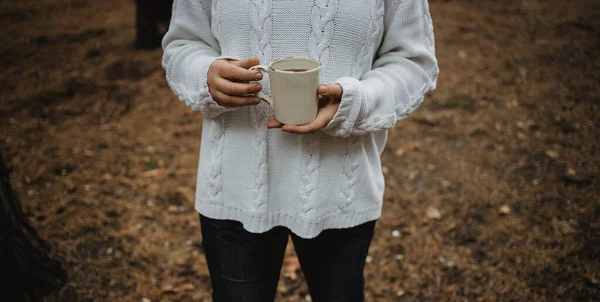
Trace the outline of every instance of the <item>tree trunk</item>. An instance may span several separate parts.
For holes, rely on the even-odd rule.
[[[65,284],[67,277],[59,261],[49,258],[49,244],[41,239],[24,214],[16,194],[10,184],[9,173],[0,153],[0,276],[3,290],[1,296],[10,297],[10,301],[42,301],[43,296]]]
[[[137,36],[136,47],[146,49],[151,49],[160,47],[161,45],[162,38],[168,26],[171,16],[173,0],[136,0]]]

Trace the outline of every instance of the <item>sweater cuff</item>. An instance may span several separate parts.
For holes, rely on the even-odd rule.
[[[193,110],[200,111],[205,117],[212,118],[217,116],[225,112],[234,111],[238,109],[237,107],[229,107],[223,106],[214,100],[209,90],[207,81],[208,77],[208,72],[211,66],[215,61],[223,59],[224,60],[228,60],[237,61],[241,59],[233,57],[227,56],[219,56],[211,59],[206,66],[206,69],[202,71],[204,78],[200,92],[197,104],[198,104],[198,108],[192,108]]]
[[[332,136],[349,137],[355,124],[361,109],[363,100],[362,98],[361,83],[358,79],[351,77],[343,77],[336,80],[335,83],[339,84],[343,89],[343,93],[340,104],[336,113],[330,122],[321,130],[325,133]]]

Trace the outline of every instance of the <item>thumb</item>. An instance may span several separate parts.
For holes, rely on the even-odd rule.
[[[243,68],[247,69],[253,66],[258,65],[260,64],[260,60],[256,57],[252,57],[247,59],[234,62],[233,63],[238,66]]]

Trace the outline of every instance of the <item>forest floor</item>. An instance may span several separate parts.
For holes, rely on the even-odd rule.
[[[600,0],[549,1],[431,0],[430,6],[435,28],[437,52],[441,71],[437,91],[426,98],[422,108],[389,132],[389,140],[382,158],[387,182],[383,215],[379,220],[365,270],[367,301],[600,301],[600,118],[598,114],[600,87]],[[91,1],[87,0],[1,1],[0,20],[4,35],[0,36],[0,149],[13,172],[11,180],[19,194],[25,211],[42,237],[49,241],[70,274],[66,287],[48,298],[53,301],[210,301],[210,285],[206,262],[200,248],[199,220],[193,206],[202,117],[184,106],[168,88],[161,64],[161,50],[143,51],[133,49],[135,12],[133,0]],[[278,301],[305,301],[308,291],[290,245],[278,290]]]

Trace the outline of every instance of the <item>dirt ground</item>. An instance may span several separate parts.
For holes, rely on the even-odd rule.
[[[507,0],[503,1],[431,0],[430,7],[434,21],[437,50],[441,71],[437,91],[429,96],[418,111],[391,131],[383,160],[387,183],[383,216],[379,221],[366,268],[367,301],[600,301],[600,193],[600,117],[598,113],[600,88],[600,0]],[[168,89],[160,63],[161,50],[137,51],[132,46],[135,37],[133,0],[47,0],[0,1],[0,23],[4,31],[0,39],[0,148],[13,172],[11,180],[20,195],[24,209],[39,233],[53,245],[55,255],[63,261],[70,275],[67,287],[47,298],[52,301],[210,301],[210,285],[206,263],[199,247],[201,239],[193,201],[202,117],[185,107]],[[289,248],[278,291],[278,301],[306,301],[308,292],[292,252]]]

